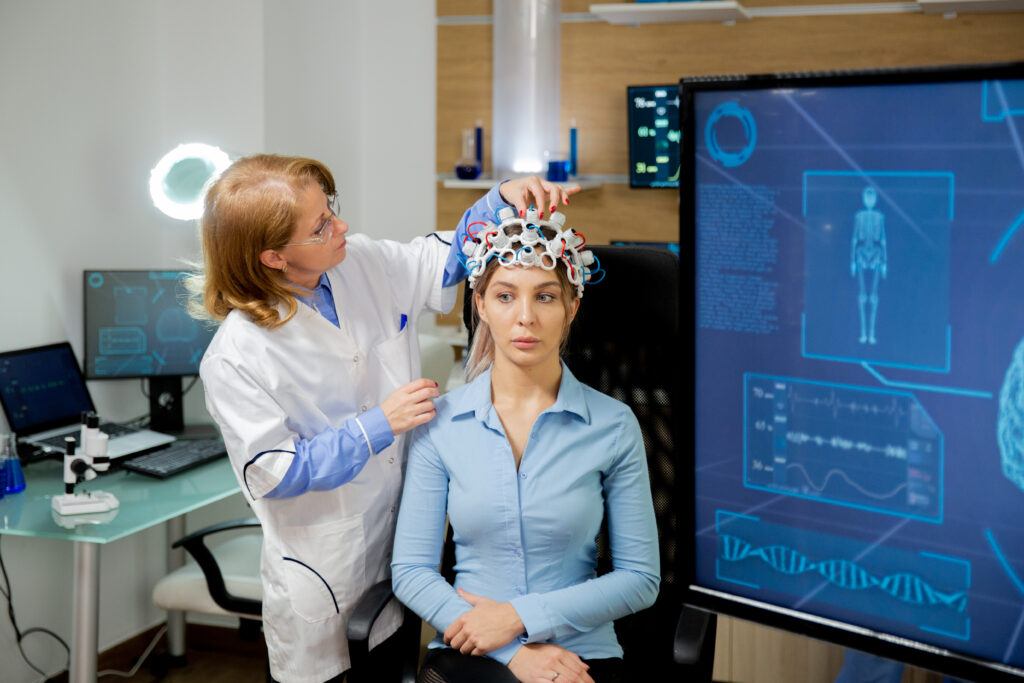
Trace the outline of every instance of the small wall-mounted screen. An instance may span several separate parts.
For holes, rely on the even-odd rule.
[[[679,105],[678,84],[659,86],[631,86],[627,87],[629,138],[630,182],[631,187],[679,187]]]

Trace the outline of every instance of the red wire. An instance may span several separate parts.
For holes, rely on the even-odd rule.
[[[476,221],[467,225],[466,235],[464,236],[463,244],[470,239],[477,240],[476,235],[478,231],[473,231],[469,229],[473,226],[478,224],[487,226],[487,222],[483,221]]]

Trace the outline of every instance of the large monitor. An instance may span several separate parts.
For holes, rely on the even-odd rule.
[[[631,187],[657,188],[662,187],[674,188],[679,186],[679,146],[680,138],[678,85],[663,85],[627,86],[628,141],[630,169],[629,174]]]
[[[181,432],[183,428],[182,409],[182,377],[198,375],[200,361],[215,331],[190,317],[184,305],[186,295],[182,280],[186,273],[182,271],[148,270],[86,270],[84,274],[84,372],[87,379],[149,378],[151,427],[158,431]]]
[[[975,681],[1024,678],[1024,223],[1024,63],[860,73],[736,76],[681,81],[681,230],[684,259],[693,269],[682,298],[694,341],[693,386],[693,558],[686,602]]]

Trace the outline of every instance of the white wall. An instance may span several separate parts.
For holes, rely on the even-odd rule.
[[[0,350],[69,340],[82,357],[81,270],[91,268],[172,268],[199,252],[194,226],[162,216],[149,203],[146,184],[150,167],[166,151],[184,140],[213,143],[236,155],[263,151],[314,156],[329,164],[342,187],[343,213],[355,231],[403,239],[434,228],[435,7],[424,0],[294,0],[1,0],[0,13]],[[164,571],[165,531],[161,526],[102,548],[100,650],[158,623],[162,614],[151,606],[150,590]],[[71,544],[62,541],[1,536],[0,547],[10,575],[19,627],[42,626],[70,638]],[[148,410],[137,380],[89,383],[99,410],[115,418],[128,419]],[[9,621],[0,618],[0,679],[20,683],[38,679],[18,653]],[[65,653],[44,636],[32,635],[25,644],[33,661],[51,675],[64,667]],[[188,516],[189,529],[247,513],[240,496]],[[186,420],[207,421],[199,384],[186,398]]]
[[[267,0],[265,45],[266,77],[266,140],[268,150],[308,155],[321,159],[332,169],[340,192],[342,212],[352,231],[404,240],[434,230],[435,205],[436,33],[435,2],[422,0],[339,2],[335,0],[311,0],[299,3],[282,0]]]

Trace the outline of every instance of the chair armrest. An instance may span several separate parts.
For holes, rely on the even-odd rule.
[[[194,559],[204,574],[210,595],[216,604],[227,611],[256,616],[262,615],[262,601],[234,596],[227,592],[223,575],[215,557],[204,542],[205,537],[224,531],[260,526],[258,519],[253,517],[211,525],[192,533],[172,543],[172,548],[183,547]]]
[[[393,596],[392,580],[388,578],[370,587],[358,600],[348,622],[346,635],[351,644],[354,641],[358,642],[367,641],[372,627],[377,618]]]
[[[706,658],[705,643],[709,626],[716,622],[713,614],[684,605],[681,609],[674,638],[673,654],[676,664],[695,665],[701,661],[702,653]],[[711,657],[713,657],[713,644],[714,634],[712,633]]]

